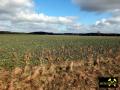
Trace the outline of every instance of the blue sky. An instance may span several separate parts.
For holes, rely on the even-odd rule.
[[[102,19],[103,18],[108,18],[112,16],[110,15],[112,14],[108,13],[103,12],[105,13],[99,13],[91,12],[83,11],[76,5],[72,3],[72,0],[34,0],[35,4],[35,11],[38,13],[43,13],[50,16],[78,16],[79,18],[78,17],[77,22],[82,23],[80,24],[85,24],[90,25],[88,24],[93,24],[98,20]]]

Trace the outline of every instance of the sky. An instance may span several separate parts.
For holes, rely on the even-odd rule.
[[[7,31],[24,32],[43,31],[47,32],[62,33],[82,33],[99,32],[97,31],[104,33],[120,33],[120,0],[74,0],[0,0],[0,31]]]

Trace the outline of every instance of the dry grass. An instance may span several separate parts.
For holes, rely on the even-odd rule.
[[[100,58],[97,62],[95,66],[91,57],[88,62],[82,61],[84,60],[78,61],[68,61],[60,62],[56,64],[50,63],[43,65],[36,66],[32,67],[28,64],[26,62],[26,66],[22,68],[18,67],[17,67],[10,72],[10,71],[4,69],[0,70],[0,90],[99,90],[98,86],[98,82],[97,77],[102,76],[115,76],[119,77],[120,75],[120,56],[118,55],[114,61],[112,58],[107,58],[107,60],[103,60],[103,58]],[[120,90],[120,86],[119,87],[115,90]],[[113,89],[108,89],[111,90]],[[120,85],[120,83],[118,84]],[[119,79],[120,81],[120,78]]]

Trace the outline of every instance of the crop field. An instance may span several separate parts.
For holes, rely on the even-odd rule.
[[[7,35],[0,35],[0,90],[100,90],[98,83],[97,77],[102,77],[112,76],[116,77],[120,80],[120,37],[92,36],[68,36],[60,35],[62,36],[56,35],[51,36],[47,35],[9,35],[5,34]],[[120,83],[119,81],[118,88],[117,87],[116,90],[120,90]],[[114,89],[108,88],[108,90],[112,90]],[[103,90],[107,90],[105,89],[100,89]]]

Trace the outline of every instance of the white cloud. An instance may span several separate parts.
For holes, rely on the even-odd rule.
[[[101,13],[109,13],[107,12],[111,13],[112,16],[108,18],[104,18],[100,20],[96,21],[96,23],[92,25],[86,26],[88,28],[87,31],[89,28],[89,32],[90,30],[94,32],[95,32],[99,31],[105,33],[120,33],[120,0],[72,0],[73,2],[74,3],[78,5],[79,6],[81,10],[89,12],[96,12],[100,14]]]
[[[104,32],[109,33],[120,33],[120,16],[119,15],[115,17],[114,18],[114,14],[113,17],[108,18],[99,20],[100,21],[96,21],[96,24],[95,24],[93,29],[96,29],[96,31],[100,31],[104,33]]]
[[[5,31],[6,27],[5,24],[10,23],[9,30],[10,31],[23,31],[27,32],[32,31],[47,31],[45,30],[50,31],[56,32],[58,31],[58,33],[60,29],[57,28],[59,28],[64,25],[64,26],[68,26],[75,23],[75,21],[76,17],[72,16],[67,16],[65,17],[61,16],[57,17],[53,16],[48,16],[42,13],[37,14],[37,13],[33,11],[34,7],[34,2],[31,0],[0,0],[1,4],[0,2],[0,21],[4,23],[4,25],[2,24],[1,23],[0,27],[3,28],[3,26]],[[3,29],[0,29],[1,30],[3,30]],[[55,31],[56,29],[57,31]]]
[[[104,18],[99,21],[96,21],[96,25],[102,25],[100,26],[106,25],[107,26],[111,25],[110,21],[109,23],[107,19]]]
[[[42,22],[46,23],[59,24],[68,24],[73,23],[73,19],[72,19],[68,17],[56,17],[44,15],[43,13],[37,14],[33,12],[28,13],[22,12],[21,12],[18,14],[17,15],[14,19],[13,17],[13,21],[20,22],[25,22],[23,21],[28,22],[37,22],[41,23]]]
[[[96,21],[96,24],[94,25],[83,25],[76,22],[76,20],[79,18],[75,16],[57,16],[59,17],[44,15],[46,14],[42,13],[37,14],[34,10],[34,4],[33,0],[0,0],[0,31],[4,30],[5,31],[15,31],[24,32],[39,31],[56,32],[69,32],[80,33],[84,32],[84,33],[100,31],[103,32],[120,32],[120,16],[119,9],[116,9],[113,7],[108,4],[105,5],[108,5],[106,9],[103,5],[104,10],[102,10],[101,6],[97,5],[99,6],[99,10],[98,8],[94,8],[98,11],[101,10],[99,11],[109,10],[115,9],[115,10],[111,13],[115,13],[114,14],[111,18],[107,18],[100,20]],[[112,2],[113,1],[110,0],[109,4],[110,3]],[[96,3],[98,3],[98,0],[96,0]],[[104,0],[101,0],[101,4],[103,1]],[[109,0],[105,0],[106,2]],[[94,0],[90,1],[93,2]],[[116,4],[117,0],[115,2]],[[82,1],[84,0],[80,0]],[[96,5],[95,7],[97,7]],[[116,27],[116,31],[115,29]]]

